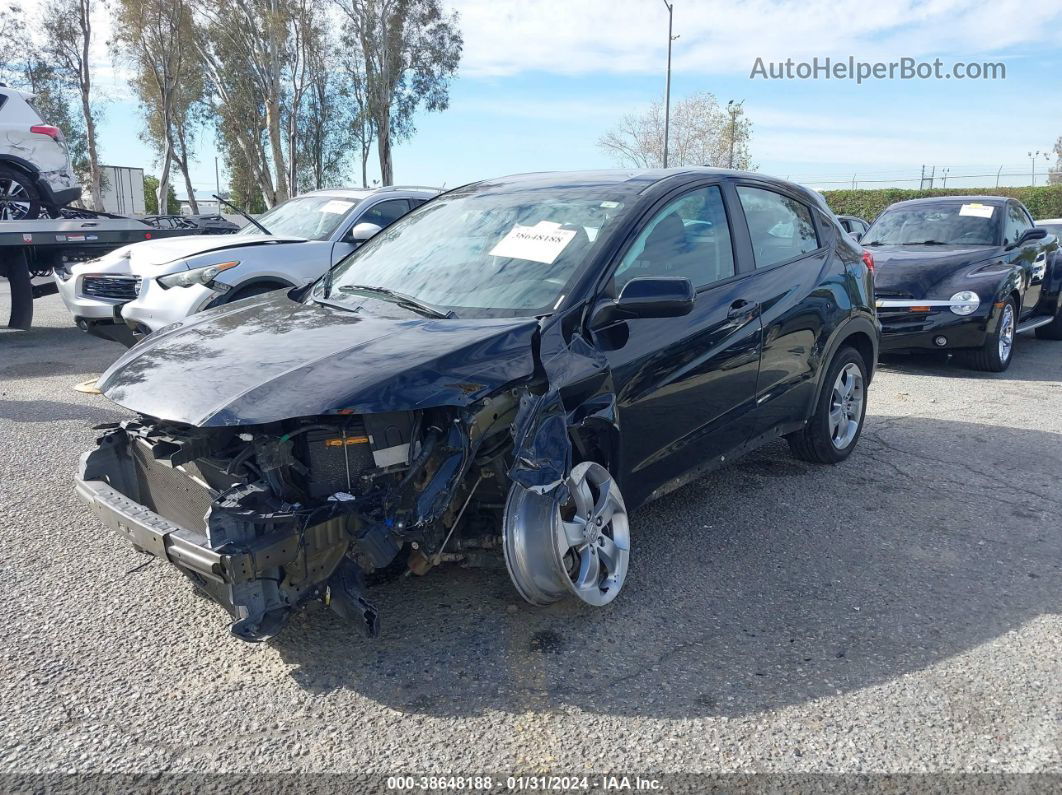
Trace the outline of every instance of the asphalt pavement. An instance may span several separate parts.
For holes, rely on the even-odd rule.
[[[444,567],[379,588],[383,637],[370,642],[319,604],[308,607],[274,641],[252,646],[231,637],[223,609],[196,595],[176,569],[138,554],[100,525],[74,495],[72,477],[79,454],[94,444],[93,425],[126,416],[104,398],[74,391],[73,386],[102,372],[122,349],[79,332],[56,296],[37,301],[35,327],[29,332],[0,331],[0,597],[7,613],[0,625],[0,772],[369,771],[384,773],[600,771],[769,772],[1062,772],[1062,344],[1021,336],[1007,374],[981,374],[935,356],[886,361],[870,387],[867,425],[857,451],[842,466],[820,467],[798,462],[780,441],[633,514],[631,568],[624,594],[604,610],[565,603],[544,610],[524,604],[499,569]],[[7,318],[6,285],[0,280],[0,317]]]

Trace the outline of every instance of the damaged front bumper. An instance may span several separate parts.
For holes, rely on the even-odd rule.
[[[101,438],[99,447],[82,455],[75,490],[105,525],[132,544],[136,550],[170,562],[190,578],[198,588],[226,608],[233,618],[232,634],[249,641],[263,641],[280,631],[293,607],[310,598],[321,597],[345,617],[358,619],[369,636],[378,634],[377,612],[361,592],[361,574],[346,557],[355,521],[338,503],[322,514],[319,508],[312,513],[281,501],[257,484],[239,485],[214,497],[204,518],[202,530],[186,527],[141,503],[165,500],[164,496],[146,497],[143,473],[138,471],[128,445],[139,443],[119,429]]]

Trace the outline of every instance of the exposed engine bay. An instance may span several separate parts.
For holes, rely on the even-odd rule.
[[[259,425],[203,428],[144,417],[105,427],[97,449],[83,456],[78,490],[110,488],[125,498],[125,504],[113,493],[95,495],[94,507],[104,520],[141,550],[166,558],[233,615],[233,634],[250,642],[268,639],[282,627],[292,609],[309,599],[321,599],[340,615],[360,624],[369,637],[379,633],[378,612],[365,593],[371,583],[409,571],[421,575],[437,564],[498,553],[502,511],[509,488],[508,469],[512,465],[513,425],[519,404],[516,390],[507,390],[465,409],[450,407],[367,415],[332,415]],[[145,530],[145,511],[169,524]],[[138,514],[122,520],[123,509]]]

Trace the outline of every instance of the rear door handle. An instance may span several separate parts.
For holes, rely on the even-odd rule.
[[[756,313],[759,309],[759,304],[742,299],[738,299],[731,304],[727,314],[728,319],[735,319],[747,317]]]

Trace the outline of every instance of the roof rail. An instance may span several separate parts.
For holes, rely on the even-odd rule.
[[[409,190],[426,190],[441,191],[442,189],[436,186],[414,185],[390,185],[377,188],[375,190],[384,191]]]

